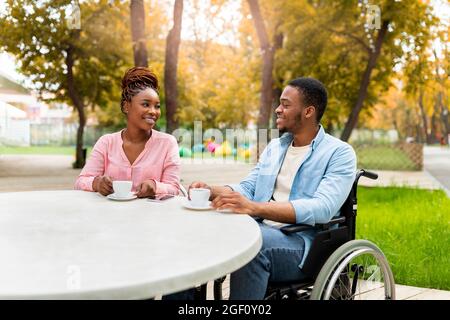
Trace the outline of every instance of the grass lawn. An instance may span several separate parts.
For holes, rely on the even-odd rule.
[[[358,160],[358,167],[370,169],[389,170],[416,170],[416,166],[411,160],[405,153],[398,149],[393,148],[389,146],[373,146],[371,147],[364,147],[356,148],[356,152]]]
[[[431,191],[416,189],[391,187],[385,188],[371,188],[359,187],[358,194],[357,238],[373,241],[385,254],[392,268],[396,283],[413,286],[424,287],[446,290],[450,290],[450,200],[443,191]]]
[[[23,154],[46,155],[75,155],[75,146],[32,146],[28,147],[6,146],[0,146],[0,154]],[[92,148],[88,147],[87,153],[90,154]]]

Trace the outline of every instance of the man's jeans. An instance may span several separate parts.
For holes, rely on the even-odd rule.
[[[269,282],[296,281],[305,277],[298,266],[302,260],[304,252],[304,240],[296,234],[288,235],[283,234],[278,228],[269,226],[263,223],[259,223],[261,230],[263,242],[261,250],[253,260],[243,267],[231,274],[230,283],[230,300],[258,300],[263,299]],[[194,289],[188,290],[166,296],[162,299],[172,300],[173,299],[188,300],[193,299],[194,293]]]

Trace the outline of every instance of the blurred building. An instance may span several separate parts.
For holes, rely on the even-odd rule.
[[[30,144],[30,122],[28,118],[26,112],[7,103],[0,101],[0,144],[8,145],[29,146]]]
[[[0,74],[0,144],[17,145],[24,146],[50,144],[60,144],[60,140],[67,135],[73,135],[73,125],[71,119],[72,113],[72,109],[65,104],[61,103],[52,103],[51,106],[38,100],[37,96],[16,82]],[[67,132],[70,126],[70,133],[65,133]]]

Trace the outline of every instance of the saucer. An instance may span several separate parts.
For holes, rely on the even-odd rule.
[[[137,197],[137,195],[131,192],[126,196],[124,197],[119,197],[114,193],[107,196],[108,199],[119,201],[126,201],[134,199],[138,198]]]
[[[188,209],[195,210],[212,210],[214,209],[210,206],[211,202],[212,201],[208,201],[208,202],[206,206],[195,206],[186,198],[184,198],[182,202],[182,206]]]

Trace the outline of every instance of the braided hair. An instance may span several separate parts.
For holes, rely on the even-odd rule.
[[[122,82],[121,108],[121,110],[124,114],[124,106],[126,101],[131,103],[131,99],[140,92],[148,88],[155,90],[159,95],[158,88],[158,80],[155,74],[147,68],[143,67],[133,67],[128,69],[123,77]]]

